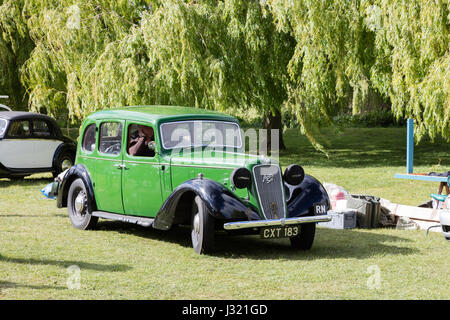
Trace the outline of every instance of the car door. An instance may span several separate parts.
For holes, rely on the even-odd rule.
[[[33,154],[33,160],[36,167],[41,168],[48,168],[52,167],[53,163],[53,158],[56,150],[63,142],[57,138],[53,128],[50,123],[43,120],[38,119],[30,120],[32,131],[33,143],[32,147],[34,151]]]
[[[163,202],[162,198],[160,181],[161,177],[161,171],[163,168],[159,163],[159,154],[150,152],[145,145],[140,148],[140,153],[134,153],[133,149],[135,141],[139,140],[138,136],[139,126],[148,132],[153,132],[153,138],[147,139],[150,141],[155,141],[156,132],[151,124],[127,121],[126,143],[126,147],[123,153],[122,186],[122,195],[125,214],[150,217],[155,217]],[[142,133],[143,137],[151,135]]]
[[[2,141],[0,151],[2,164],[7,168],[18,169],[26,169],[37,168],[39,164],[35,161],[34,156],[33,140],[31,133],[31,129],[29,120],[15,120],[11,122],[3,140]]]
[[[125,121],[121,120],[103,120],[98,122],[99,136],[97,150],[97,158],[95,162],[94,183],[95,181],[94,191],[98,209],[102,211],[123,214],[122,191],[122,151],[123,138],[122,134]]]

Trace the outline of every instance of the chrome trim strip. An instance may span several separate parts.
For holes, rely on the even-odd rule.
[[[118,157],[118,158],[111,159],[107,158],[92,157],[90,156],[80,155],[81,158],[90,159],[98,160],[115,161],[122,161],[122,159]]]
[[[233,170],[235,167],[216,166],[198,165],[180,164],[171,164],[171,166],[182,167],[191,167],[208,168],[226,169],[228,169]]]
[[[115,220],[129,223],[136,224],[146,227],[150,227],[153,223],[154,219],[153,218],[149,218],[136,216],[132,216],[112,213],[100,211],[93,211],[91,216],[101,217],[99,218]]]
[[[258,198],[258,202],[261,208],[263,214],[265,219],[267,219],[267,217],[264,211],[264,209],[259,195],[258,184],[256,180],[255,169],[256,167],[263,166],[277,166],[279,170],[280,178],[281,189],[282,195],[283,209],[284,217],[286,217],[287,212],[285,196],[284,189],[283,181],[281,172],[281,168],[279,165],[271,163],[266,163],[268,164],[262,164],[256,165],[252,168],[254,184],[255,184]]]
[[[117,161],[121,161],[129,163],[139,163],[157,165],[167,165],[179,167],[193,167],[204,168],[208,168],[227,169],[232,170],[236,167],[214,166],[199,165],[179,164],[174,164],[166,163],[139,161],[126,160],[116,159],[111,159],[99,157],[95,157],[83,155],[80,155],[81,158],[91,159],[98,160]]]
[[[224,230],[236,230],[248,228],[278,226],[290,225],[297,224],[314,223],[319,222],[327,222],[332,220],[332,216],[328,215],[320,215],[318,216],[314,216],[300,217],[281,219],[264,220],[246,221],[242,221],[226,223],[224,225]]]
[[[141,161],[127,160],[123,160],[124,163],[128,163],[143,164],[159,165],[163,165],[161,163],[149,161]],[[155,159],[153,158],[148,158],[151,159]]]

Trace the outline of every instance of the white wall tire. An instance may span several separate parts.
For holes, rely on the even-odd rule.
[[[89,204],[89,196],[87,192],[84,183],[79,177],[78,179],[74,180],[70,186],[68,194],[67,204],[69,216],[71,222],[74,227],[83,230],[93,229],[97,225],[98,217],[92,216],[92,210]]]
[[[214,227],[215,223],[214,219],[209,212],[206,205],[202,199],[198,196],[196,196],[193,203],[192,207],[191,226],[191,236],[192,244],[194,251],[198,254],[203,254],[212,252],[214,248],[214,235],[215,229]]]

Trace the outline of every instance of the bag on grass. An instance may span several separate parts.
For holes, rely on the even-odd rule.
[[[56,199],[55,195],[52,193],[52,189],[53,183],[51,183],[47,185],[42,189],[40,190],[43,195],[50,199]]]

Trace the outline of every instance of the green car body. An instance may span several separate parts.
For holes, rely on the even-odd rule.
[[[325,190],[317,180],[303,173],[303,169],[299,165],[289,166],[283,175],[277,162],[268,158],[245,153],[243,140],[237,119],[217,112],[194,108],[166,106],[139,106],[99,111],[88,116],[81,127],[77,150],[75,165],[54,181],[58,207],[68,207],[72,223],[76,228],[85,229],[94,227],[99,217],[140,224],[167,231],[174,225],[191,225],[193,246],[197,253],[212,251],[215,231],[224,230],[230,233],[261,233],[262,238],[290,237],[294,247],[309,249],[312,244],[316,222],[328,221],[329,200]],[[128,150],[135,126],[144,126],[153,130],[152,142],[147,145],[155,153],[150,156],[135,156]],[[195,137],[199,134],[211,137],[216,145],[195,144]],[[217,137],[210,132],[232,136],[233,142],[228,145],[224,142],[218,143]],[[295,181],[293,171],[298,173]],[[204,130],[209,126],[213,131]],[[286,183],[290,178],[294,183]]]

